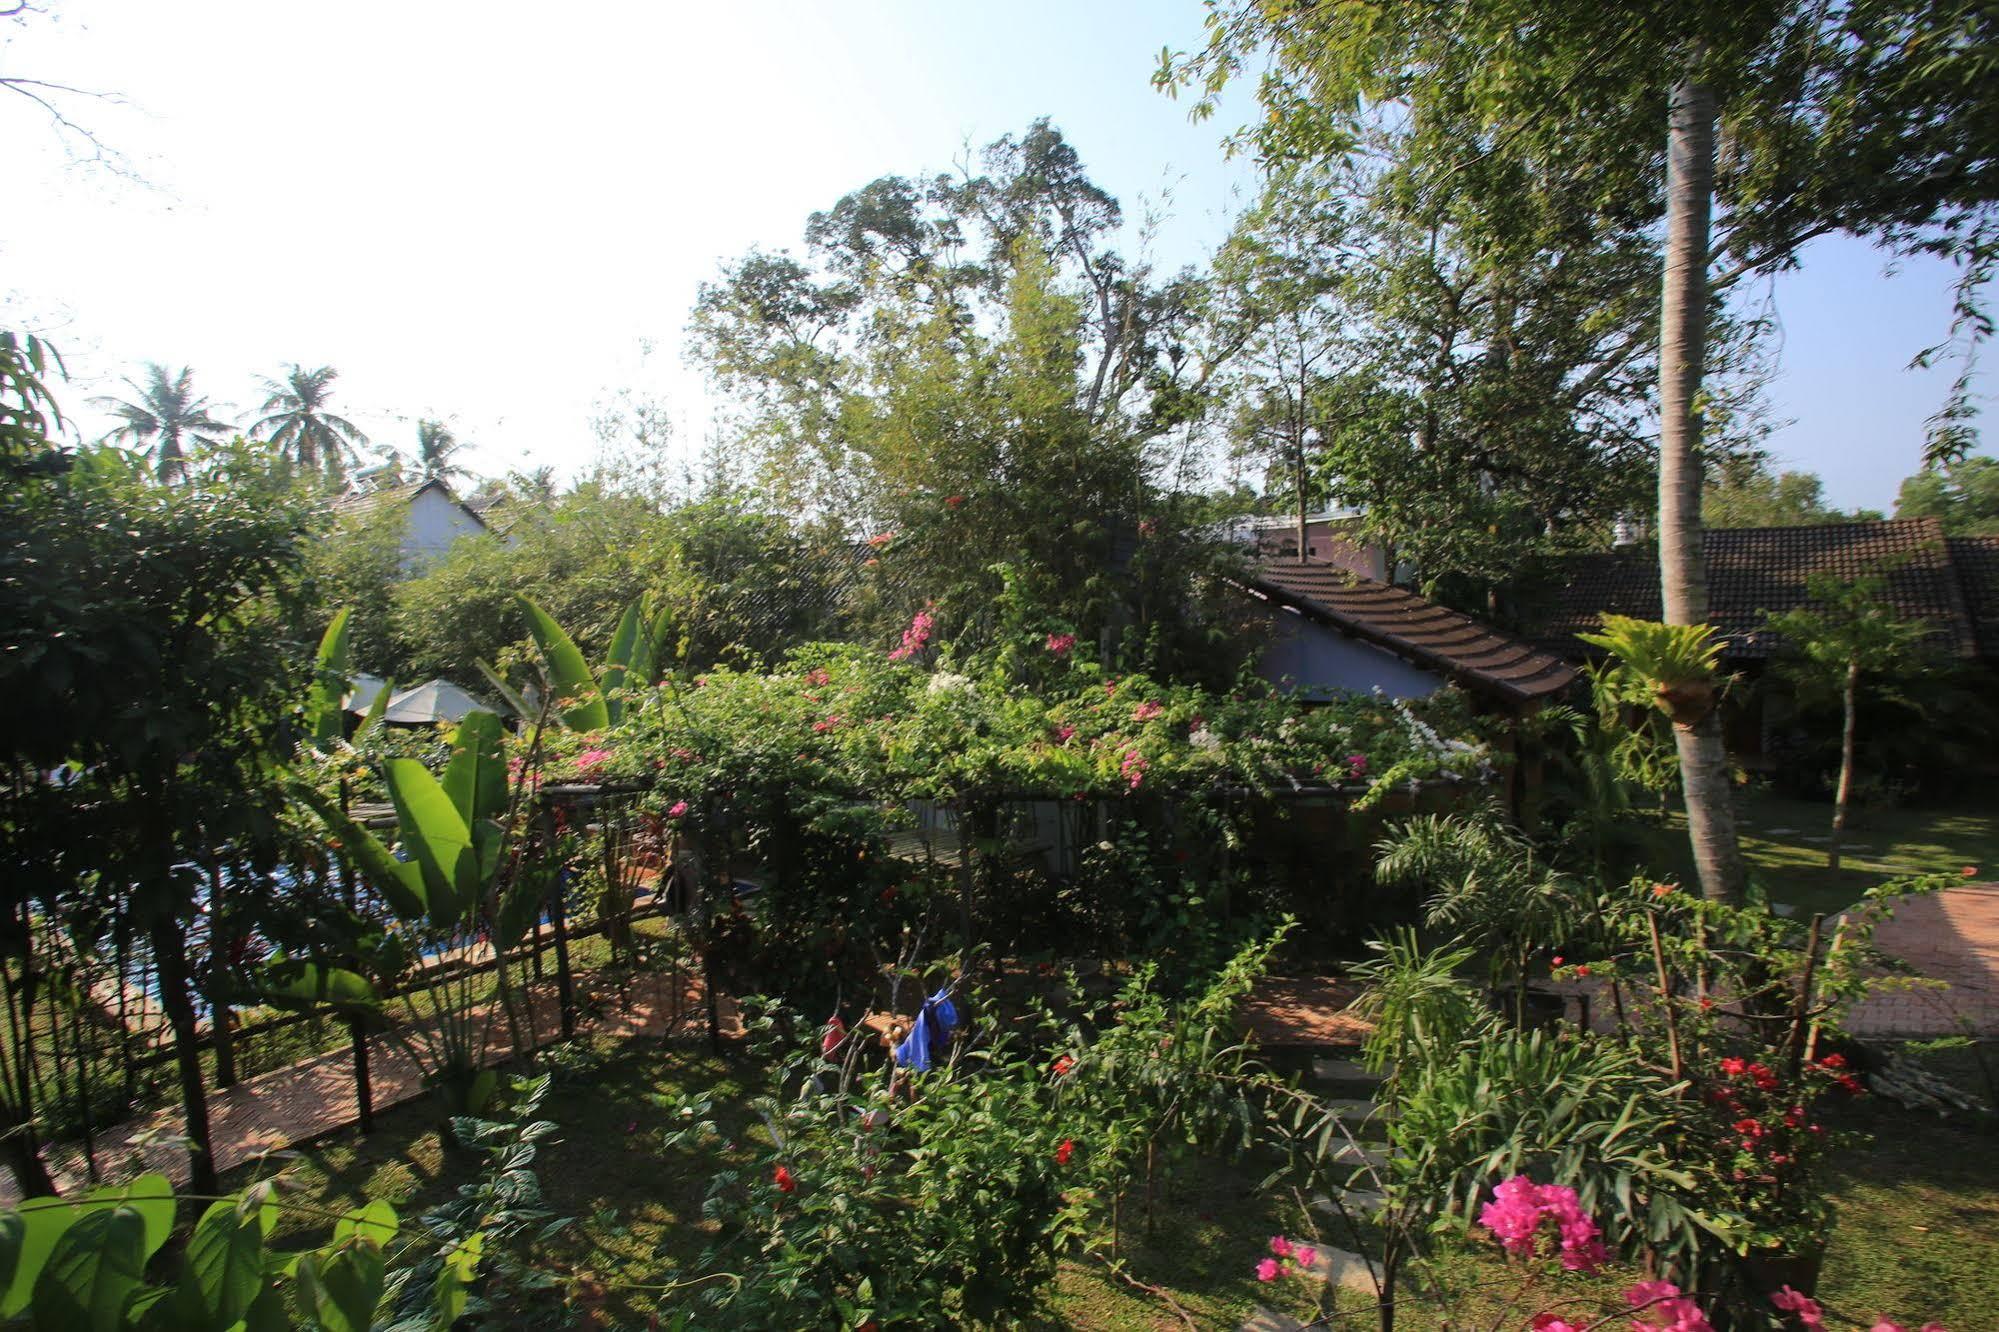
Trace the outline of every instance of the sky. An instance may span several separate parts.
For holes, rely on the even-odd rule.
[[[90,438],[107,423],[88,403],[149,360],[189,367],[226,419],[248,420],[285,363],[338,367],[337,405],[378,443],[410,447],[420,417],[449,421],[482,473],[550,465],[569,475],[598,454],[590,422],[620,389],[668,403],[689,460],[710,426],[702,382],[680,355],[697,284],[752,247],[799,249],[806,216],[880,175],[946,171],[973,146],[1048,115],[1130,214],[1164,210],[1153,254],[1169,267],[1203,260],[1254,183],[1247,164],[1223,157],[1223,124],[1198,124],[1148,84],[1161,47],[1199,41],[1201,7],[1192,0],[1102,0],[974,6],[903,0],[735,5],[677,3],[308,5],[252,0],[37,0],[43,11],[0,25],[0,72],[113,93],[116,103],[67,98],[63,108],[124,159],[111,171],[22,97],[0,95],[0,323],[51,334],[73,372],[62,399]],[[1819,471],[1834,504],[1884,508],[1920,459],[1922,424],[1947,389],[1947,372],[1907,373],[1907,360],[1946,328],[1949,271],[1911,262],[1892,281],[1867,246],[1828,239],[1772,286],[1784,340],[1770,450],[1779,465]]]

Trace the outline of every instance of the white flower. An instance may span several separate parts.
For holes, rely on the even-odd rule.
[[[972,692],[967,675],[941,671],[932,675],[927,685],[927,693],[936,694],[962,689]]]
[[[1221,744],[1220,738],[1206,726],[1201,726],[1190,733],[1188,738],[1191,745],[1199,749],[1212,752],[1220,749]]]

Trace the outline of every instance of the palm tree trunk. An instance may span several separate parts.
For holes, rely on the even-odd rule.
[[[1843,727],[1841,761],[1827,863],[1829,870],[1839,870],[1842,841],[1847,824],[1848,810],[1854,776],[1857,720],[1857,693],[1860,665],[1857,657],[1849,660],[1843,691]]]
[[[1702,382],[1707,324],[1707,272],[1711,225],[1717,106],[1713,88],[1688,76],[1673,89],[1668,143],[1667,230],[1662,298],[1659,538],[1665,622],[1686,625],[1706,623],[1708,610],[1701,522],[1702,469],[1697,401]],[[1695,725],[1674,727],[1692,852],[1703,893],[1710,900],[1740,903],[1746,877],[1738,842],[1719,716],[1712,711]]]

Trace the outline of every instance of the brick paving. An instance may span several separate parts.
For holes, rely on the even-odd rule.
[[[1266,977],[1256,985],[1239,1009],[1238,1017],[1262,1046],[1272,1048],[1328,1047],[1338,1048],[1358,1046],[1372,1028],[1370,1024],[1346,1010],[1360,990],[1354,983],[1338,977]]]
[[[1879,925],[1874,940],[1880,951],[1904,961],[1919,975],[1947,983],[1947,988],[1909,987],[1877,992],[1857,1008],[1846,1025],[1857,1035],[1922,1037],[1960,1033],[1999,1037],[1999,883],[1956,887],[1895,903],[1893,917]]]
[[[351,1052],[344,1047],[209,1093],[210,1130],[219,1169],[225,1171],[262,1155],[311,1141],[356,1123],[358,1116]],[[618,990],[608,985],[604,1010],[594,1017],[579,1001],[578,1034],[614,1037],[706,1035],[706,1009],[698,980],[690,981],[677,1003],[663,975]],[[103,1130],[95,1139],[100,1169],[107,1178],[123,1178],[150,1170],[162,1172],[182,1186],[189,1175],[182,1113],[175,1105]],[[377,1113],[425,1094],[420,1072],[401,1043],[384,1034],[369,1038],[371,1102]],[[532,1051],[560,1039],[560,1010],[553,979],[537,984],[522,1024],[523,1047]],[[49,1149],[51,1170],[64,1192],[88,1185],[85,1161],[79,1148],[66,1144]],[[507,1022],[492,1003],[475,1010],[487,1023],[484,1063],[501,1063],[515,1053]],[[723,994],[718,1007],[724,1037],[742,1035],[741,1017],[733,1000]],[[21,1199],[12,1176],[0,1176],[0,1206],[14,1206]],[[579,997],[594,989],[592,973],[579,973],[574,982]]]

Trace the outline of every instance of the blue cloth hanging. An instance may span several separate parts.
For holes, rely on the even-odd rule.
[[[946,985],[925,1001],[905,1039],[894,1050],[895,1061],[906,1068],[916,1072],[929,1071],[934,1061],[932,1046],[945,1044],[960,1021]]]

